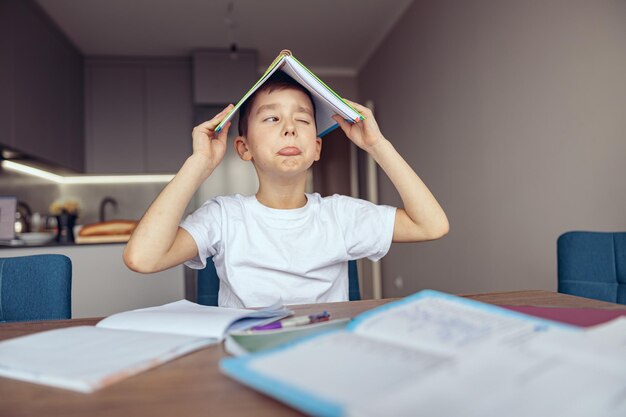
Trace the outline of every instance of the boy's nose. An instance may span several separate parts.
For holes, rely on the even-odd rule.
[[[295,125],[293,123],[289,122],[285,124],[284,131],[284,135],[287,136],[294,136],[296,133]]]

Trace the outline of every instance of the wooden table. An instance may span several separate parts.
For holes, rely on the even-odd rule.
[[[302,414],[291,408],[248,388],[221,374],[218,369],[218,361],[226,355],[221,344],[198,351],[90,394],[85,394],[3,378],[0,378],[0,417],[15,416],[139,416],[152,417],[165,416],[182,417],[219,415],[232,416],[293,416]],[[625,306],[545,291],[514,291],[495,293],[462,295],[469,298],[493,304],[624,309]],[[296,306],[290,307],[298,314],[306,314],[325,309],[335,318],[352,317],[362,312],[393,300],[388,299]],[[76,319],[44,322],[0,324],[0,340],[51,329],[80,325],[94,325],[99,319]]]

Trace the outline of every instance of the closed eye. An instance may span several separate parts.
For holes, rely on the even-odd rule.
[[[296,120],[299,122],[301,122],[308,125],[311,123],[307,120],[299,119]]]

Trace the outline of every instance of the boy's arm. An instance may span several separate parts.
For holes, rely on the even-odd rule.
[[[433,195],[415,172],[382,134],[379,129],[372,113],[369,109],[359,104],[346,100],[361,113],[365,116],[365,120],[351,124],[338,115],[333,116],[350,140],[371,155],[385,172],[399,193],[405,208],[397,208],[393,235],[393,242],[413,242],[437,239],[448,233],[449,224],[445,213]]]
[[[226,140],[230,123],[226,124],[219,134],[215,136],[214,129],[231,108],[231,104],[211,120],[195,127],[193,131],[193,153],[185,162],[176,175],[153,202],[138,224],[124,251],[124,261],[129,268],[137,272],[148,273],[161,271],[182,263],[198,255],[198,251],[195,241],[188,232],[178,226],[189,202],[198,188],[211,174],[223,158],[226,150]]]

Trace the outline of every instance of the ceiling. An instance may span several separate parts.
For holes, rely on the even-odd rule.
[[[241,48],[252,48],[258,50],[260,67],[266,67],[281,49],[289,49],[306,65],[319,74],[336,75],[355,75],[414,0],[106,0],[36,0],[84,55],[130,56],[189,56],[195,48],[228,48],[233,41]]]

